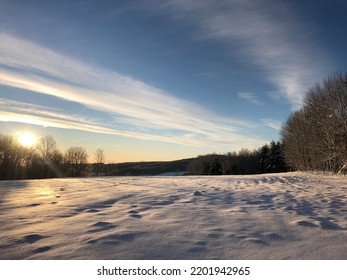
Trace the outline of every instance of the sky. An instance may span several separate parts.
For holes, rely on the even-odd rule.
[[[301,107],[305,93],[316,83],[337,72],[346,73],[347,25],[347,1],[328,1],[222,0],[218,1],[208,0],[88,1],[38,1],[0,0],[0,133],[16,135],[29,132],[37,136],[53,135],[61,152],[72,146],[86,147],[91,163],[96,149],[103,149],[108,162],[172,160],[193,157],[203,154],[238,151],[243,148],[256,149],[273,140],[280,140],[281,125],[293,111]]]

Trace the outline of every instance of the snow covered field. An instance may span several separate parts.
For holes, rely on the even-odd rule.
[[[347,177],[327,176],[298,173],[285,173],[245,176],[191,177],[116,177],[19,181],[0,181],[0,259],[6,259],[342,259],[347,260]]]

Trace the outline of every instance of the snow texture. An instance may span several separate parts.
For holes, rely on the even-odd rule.
[[[347,178],[340,176],[327,176],[302,173],[282,173],[250,176],[184,177],[115,177],[18,181],[0,181],[0,259],[6,259],[347,259]]]

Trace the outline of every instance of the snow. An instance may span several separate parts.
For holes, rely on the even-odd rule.
[[[25,181],[0,181],[0,259],[7,259],[347,259],[347,178],[340,176],[325,176],[317,174],[295,173],[238,176],[130,177],[115,177],[37,180]]]
[[[187,172],[185,171],[179,171],[173,172],[174,171],[170,172],[166,172],[156,175],[157,176],[183,176],[187,174]]]

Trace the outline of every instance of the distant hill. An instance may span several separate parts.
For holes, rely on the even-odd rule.
[[[168,161],[146,162],[131,162],[112,164],[105,164],[103,167],[103,173],[107,176],[147,176],[160,175],[165,173],[169,174],[177,173],[177,175],[185,174],[187,171],[187,167],[189,163],[190,163],[192,159],[181,159],[183,160]]]

